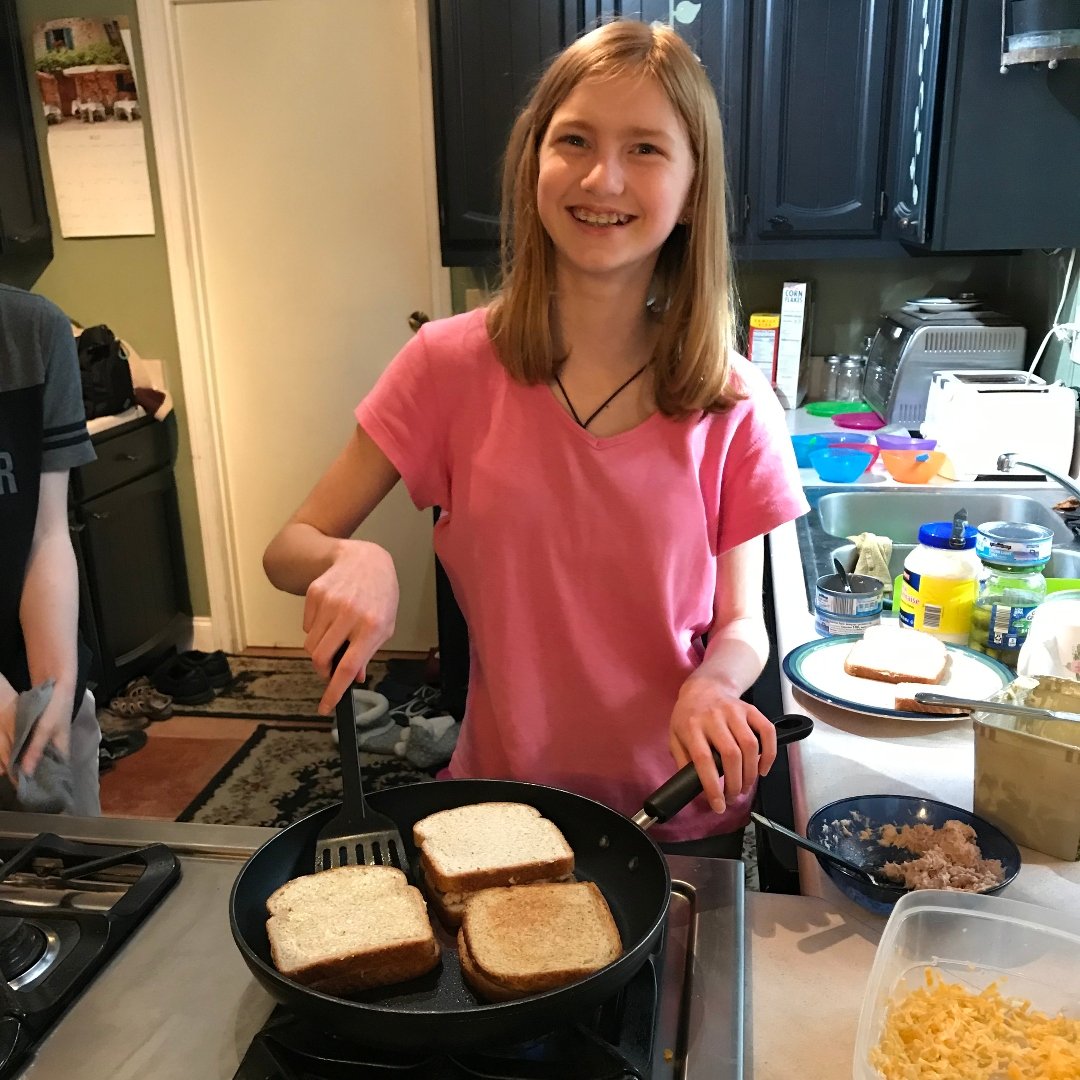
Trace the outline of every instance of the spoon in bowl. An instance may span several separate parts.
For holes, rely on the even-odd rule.
[[[837,854],[828,848],[797,833],[755,811],[751,811],[750,817],[759,824],[788,839],[797,845],[816,854],[860,879],[878,887],[904,888],[897,883],[878,877],[867,869],[852,861]]]

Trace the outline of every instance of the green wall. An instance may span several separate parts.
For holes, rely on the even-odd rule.
[[[209,604],[183,392],[158,185],[153,153],[152,118],[144,116],[148,137],[148,159],[158,234],[152,236],[79,239],[65,239],[61,236],[45,141],[45,126],[40,109],[35,109],[40,151],[53,229],[54,259],[36,282],[18,281],[13,282],[50,298],[73,319],[84,325],[104,323],[129,342],[143,358],[163,361],[178,420],[180,444],[176,475],[193,611],[196,616],[209,616]],[[138,33],[135,0],[66,0],[15,0],[29,69],[28,78],[33,79],[31,35],[35,25],[58,17],[128,17],[135,44],[135,61],[141,75],[143,63]]]

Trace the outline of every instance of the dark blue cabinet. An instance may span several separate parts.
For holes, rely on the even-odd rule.
[[[33,108],[19,32],[14,0],[0,0],[0,279],[26,287],[33,283],[52,257],[51,235],[32,113]]]
[[[757,5],[751,85],[751,128],[756,136],[750,158],[750,242],[879,237],[883,211],[883,174],[887,133],[886,98],[890,52],[890,4],[885,0],[765,0]]]

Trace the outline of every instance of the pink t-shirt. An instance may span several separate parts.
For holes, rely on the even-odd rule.
[[[679,688],[704,655],[700,638],[712,623],[717,555],[807,512],[782,411],[772,389],[741,356],[732,363],[750,396],[725,413],[674,421],[656,412],[631,431],[597,439],[574,423],[546,385],[525,386],[513,380],[498,361],[485,327],[483,310],[427,324],[400,352],[356,411],[357,420],[399,471],[417,508],[442,507],[433,539],[469,628],[471,668],[466,713],[449,775],[525,780],[571,789],[632,816],[675,769],[668,747],[669,722]],[[686,840],[729,831],[747,821],[748,798],[740,799],[718,817],[700,795],[672,821],[650,831],[657,840]]]

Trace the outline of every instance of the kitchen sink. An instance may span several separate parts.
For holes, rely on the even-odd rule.
[[[855,491],[808,487],[805,491],[812,510],[797,522],[808,605],[812,611],[816,578],[834,572],[833,559],[839,559],[848,571],[854,570],[858,550],[846,537],[869,531],[894,540],[889,572],[893,578],[902,572],[905,559],[917,544],[918,529],[924,522],[949,520],[963,507],[971,524],[978,525],[987,521],[1017,521],[1046,526],[1054,533],[1054,551],[1044,573],[1048,577],[1080,578],[1080,541],[1052,506],[1068,495],[1056,485],[979,484],[977,489],[967,486],[947,489]]]

